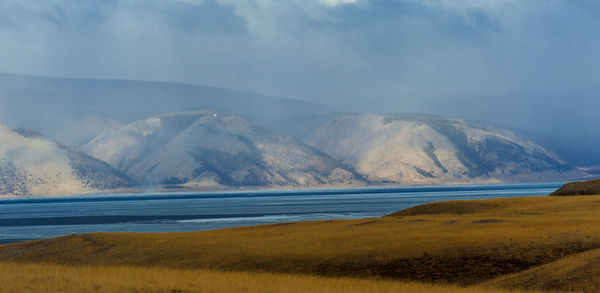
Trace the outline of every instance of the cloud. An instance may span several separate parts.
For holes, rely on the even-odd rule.
[[[355,4],[358,2],[355,0],[319,0],[321,3],[327,6],[335,7],[336,6],[346,4]]]
[[[414,103],[435,102],[435,97],[486,94],[525,88],[568,88],[596,85],[600,78],[596,69],[600,63],[600,54],[595,49],[600,43],[596,36],[600,23],[596,16],[600,8],[594,1],[540,0],[525,1],[511,0],[182,0],[109,0],[87,1],[65,0],[5,0],[0,3],[0,71],[55,76],[140,79],[185,82],[220,86],[339,105],[348,110],[392,111],[396,112],[409,111]]]
[[[465,10],[472,9],[483,9],[487,11],[492,11],[504,6],[511,5],[515,5],[523,1],[511,0],[413,0],[424,3],[432,7],[438,7],[446,9],[450,8],[453,9]]]
[[[216,2],[226,7],[231,7],[239,17],[243,19],[246,23],[249,31],[256,34],[275,34],[280,32],[287,33],[302,33],[302,30],[309,29],[320,22],[325,22],[330,21],[333,16],[331,8],[353,4],[359,4],[357,0],[216,0]]]

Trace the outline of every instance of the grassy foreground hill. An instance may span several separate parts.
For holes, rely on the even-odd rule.
[[[33,264],[0,264],[0,292],[17,292],[21,293],[38,292],[148,292],[156,293],[229,292],[257,292],[302,293],[306,292],[329,293],[373,292],[382,293],[403,292],[420,293],[517,293],[526,291],[507,291],[480,287],[466,288],[455,286],[381,280],[367,280],[344,278],[329,278],[313,276],[234,272],[222,272],[198,270],[178,270],[158,268],[110,267],[80,267]]]
[[[327,277],[368,278],[406,280],[431,283],[449,283],[464,286],[477,286],[504,277],[553,263],[570,256],[600,247],[600,197],[537,197],[439,202],[414,207],[385,217],[369,219],[289,223],[187,233],[140,234],[132,233],[98,233],[69,236],[0,246],[0,262],[41,263],[75,266],[130,266],[163,269],[234,271],[255,273],[304,274]],[[527,290],[552,288],[541,279],[542,284],[533,282],[518,283],[507,287]],[[600,277],[597,273],[590,282],[600,285]]]
[[[545,265],[528,270],[524,272],[501,277],[486,283],[485,285],[489,286],[509,289],[528,288],[535,288],[539,290],[574,292],[598,292],[600,289],[600,249],[595,249],[590,251],[571,256]]]

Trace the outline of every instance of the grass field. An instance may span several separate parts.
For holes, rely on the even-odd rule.
[[[31,263],[39,262],[70,265],[117,266],[132,266],[161,268],[305,274],[324,276],[395,279],[434,283],[452,283],[460,285],[477,285],[553,262],[600,246],[600,197],[588,196],[569,197],[539,197],[441,202],[418,206],[386,217],[360,220],[320,221],[270,225],[188,233],[142,234],[126,233],[99,233],[67,236],[52,239],[0,246],[0,261]],[[529,283],[530,286],[510,286],[503,284],[504,288],[549,289],[539,284]]]
[[[519,273],[503,276],[491,281],[484,283],[488,286],[510,289],[533,288],[540,290],[560,290],[566,292],[575,292],[594,293],[600,291],[600,249],[595,249],[559,260],[554,262]]]
[[[309,276],[299,276],[261,273],[219,272],[200,270],[179,270],[155,268],[115,267],[74,267],[54,265],[0,263],[0,292],[13,292],[17,293],[38,292],[148,292],[157,293],[228,292],[295,293],[308,292],[323,293],[370,292],[377,293],[394,292],[429,293],[477,293],[510,292],[507,291],[477,287],[469,288],[391,281],[350,279],[346,278],[328,278]]]

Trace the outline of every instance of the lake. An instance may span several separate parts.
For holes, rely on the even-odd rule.
[[[562,185],[562,183],[543,183],[539,184],[515,184],[401,187],[338,189],[246,191],[154,194],[92,195],[61,197],[37,197],[0,199],[0,243],[4,243],[52,237],[75,233],[98,232],[180,232],[217,229],[231,227],[297,221],[378,217],[417,205],[434,201],[464,199],[475,199],[547,195]]]

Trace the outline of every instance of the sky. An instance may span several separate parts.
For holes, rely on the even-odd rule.
[[[497,94],[519,90],[536,89],[550,90],[594,87],[600,80],[600,37],[600,2],[591,0],[258,0],[4,0],[0,2],[0,72],[62,77],[145,80],[179,82],[223,87],[335,105],[348,110],[397,111],[414,108],[416,104],[433,103],[443,98]]]

